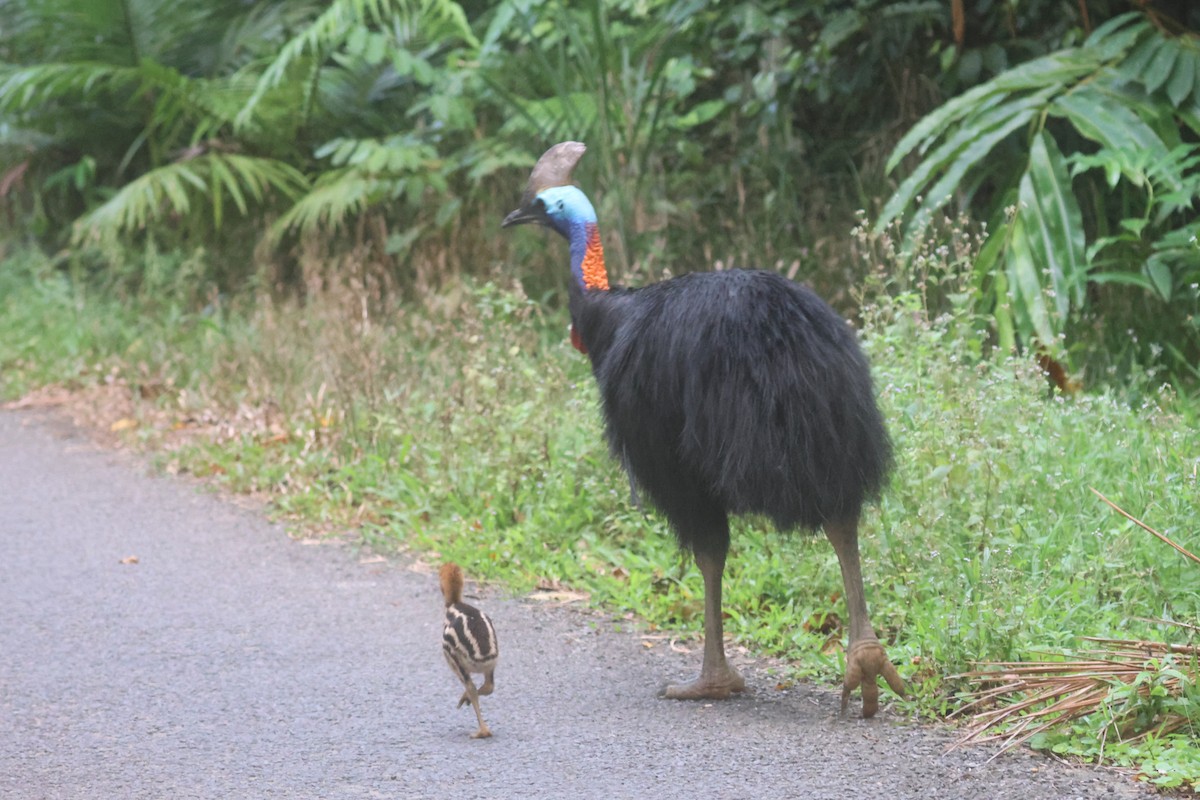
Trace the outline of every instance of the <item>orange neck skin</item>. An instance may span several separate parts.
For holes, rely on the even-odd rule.
[[[575,278],[586,291],[608,291],[610,287],[607,276],[602,243],[597,224],[593,222],[586,222],[582,229],[576,228],[571,240],[572,260],[572,271]],[[573,324],[570,331],[571,344],[581,353],[588,354],[588,349]]]
[[[576,276],[581,282],[585,289],[596,290],[609,290],[609,285],[604,258],[603,248],[598,228],[594,222],[588,222],[584,227],[584,247],[577,267]]]

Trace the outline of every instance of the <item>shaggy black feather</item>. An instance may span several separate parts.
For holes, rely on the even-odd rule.
[[[857,519],[863,503],[880,495],[891,463],[891,444],[876,404],[868,364],[850,325],[809,289],[771,272],[732,270],[690,274],[641,288],[592,291],[572,287],[571,309],[574,325],[588,351],[600,390],[610,451],[632,471],[632,478],[667,517],[683,547],[723,554],[728,546],[727,514],[759,513],[769,516],[780,529],[815,529],[827,522]]]

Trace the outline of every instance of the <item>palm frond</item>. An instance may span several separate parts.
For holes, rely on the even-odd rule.
[[[77,221],[73,237],[77,243],[86,239],[139,232],[171,215],[185,218],[199,213],[197,206],[202,199],[209,203],[207,219],[217,228],[222,222],[226,200],[231,200],[241,214],[250,214],[254,207],[263,205],[272,191],[289,198],[298,197],[308,184],[305,177],[292,166],[275,160],[221,152],[207,152],[196,157],[154,169],[125,185],[106,202]]]
[[[306,28],[285,44],[263,73],[254,91],[237,116],[238,127],[249,125],[257,107],[267,93],[282,83],[290,69],[306,60],[318,62],[326,55],[344,44],[352,34],[367,36],[366,29],[371,26],[393,31],[400,41],[420,37],[435,41],[441,41],[456,38],[475,47],[477,42],[461,7],[451,0],[336,0]],[[306,98],[306,107],[311,98]]]
[[[115,65],[97,62],[75,62],[42,64],[23,67],[0,67],[0,112],[15,115],[26,115],[37,112],[47,104],[68,98],[87,97],[101,91],[110,91],[130,88],[140,83],[143,77],[137,67]]]

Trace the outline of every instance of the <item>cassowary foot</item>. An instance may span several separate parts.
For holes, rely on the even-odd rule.
[[[847,664],[841,703],[841,715],[845,717],[851,692],[861,685],[863,702],[863,719],[873,718],[878,709],[879,689],[875,677],[882,675],[890,688],[902,698],[905,693],[905,686],[895,667],[888,658],[886,652],[878,640],[872,638],[859,640],[851,644],[846,660]]]
[[[489,738],[492,736],[491,731],[484,725],[470,735],[470,738],[476,739]]]
[[[660,692],[660,696],[668,699],[697,700],[705,699],[716,700],[728,699],[731,695],[745,691],[745,681],[735,669],[727,665],[723,669],[703,671],[699,677],[687,684],[668,684]]]

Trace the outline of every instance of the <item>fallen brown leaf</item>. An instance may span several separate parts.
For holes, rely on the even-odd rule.
[[[585,592],[562,590],[558,591],[550,590],[539,590],[528,595],[530,599],[541,602],[566,604],[585,601],[589,599],[590,595]]]

